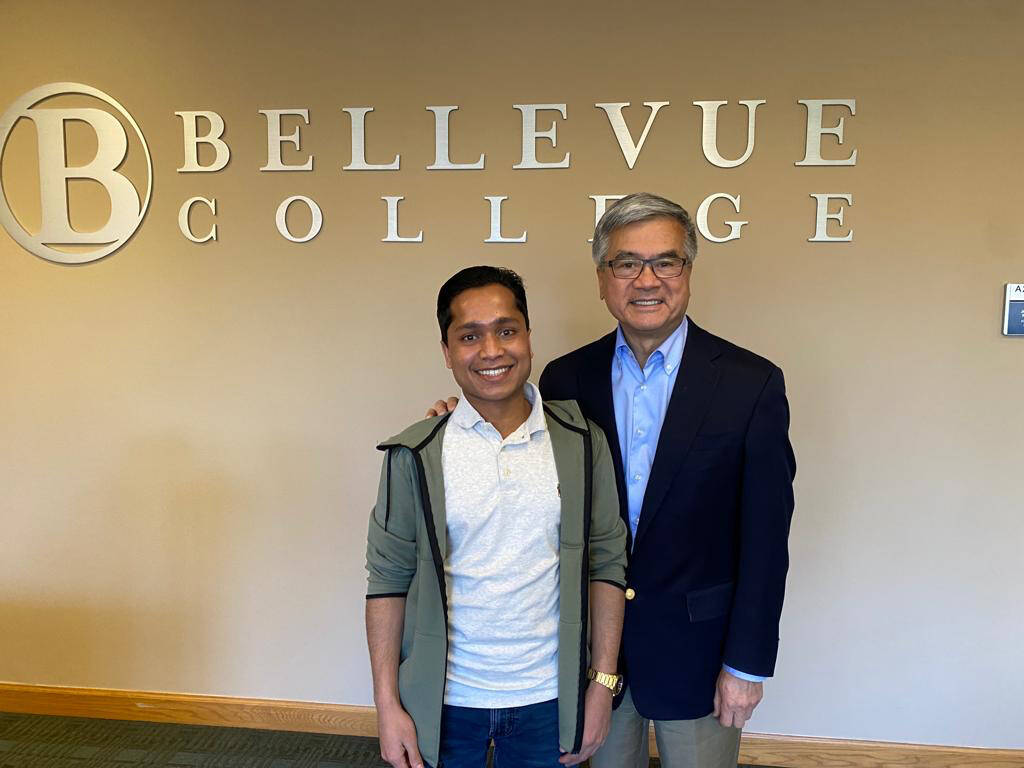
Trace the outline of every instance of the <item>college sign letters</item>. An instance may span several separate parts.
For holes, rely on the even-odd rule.
[[[0,117],[0,171],[11,152],[9,139],[17,123],[26,120],[35,130],[38,155],[39,221],[15,214],[11,192],[0,184],[0,222],[16,242],[35,255],[56,263],[75,264],[98,260],[123,246],[140,226],[148,208],[153,184],[152,161],[143,133],[129,112],[110,96],[93,87],[75,83],[55,83],[37,88],[17,99]],[[798,99],[806,110],[805,155],[793,162],[797,166],[855,166],[858,150],[843,146],[847,118],[856,115],[856,99]],[[520,159],[511,169],[554,172],[571,167],[571,150],[559,145],[558,128],[570,118],[566,103],[511,104],[518,113],[522,139]],[[207,109],[174,111],[182,128],[182,159],[178,174],[208,174],[222,172],[231,160],[225,121],[217,111]],[[308,108],[258,109],[265,122],[267,150],[260,172],[314,173],[315,155],[303,146],[302,128],[311,124]],[[610,128],[613,140],[628,170],[633,171],[661,112],[672,107],[669,101],[646,101],[634,108],[630,102],[600,102],[593,105]],[[704,100],[690,103],[701,111],[701,150],[708,163],[727,170],[747,163],[755,153],[758,109],[769,109],[764,99],[739,101],[746,121],[746,143],[742,153],[727,158],[719,149],[718,126],[726,101]],[[467,151],[452,144],[451,127],[457,105],[428,105],[424,109],[433,115],[434,156],[426,171],[485,172],[489,162],[486,151]],[[383,118],[370,106],[345,106],[351,144],[350,162],[329,172],[399,173],[404,165],[401,150],[374,157],[367,157],[367,124]],[[324,227],[324,213],[315,199],[295,194],[279,202],[273,217],[279,234],[290,243],[313,241]],[[843,216],[854,201],[850,192],[813,192],[814,227],[809,242],[850,242],[854,236]],[[696,209],[696,222],[701,236],[720,244],[740,238],[747,221],[726,219],[711,227],[712,212],[741,215],[741,194],[718,191],[704,198]],[[69,181],[83,179],[100,184],[110,201],[109,219],[97,229],[85,231],[74,226],[69,204]],[[199,244],[218,241],[217,197],[197,194],[181,202],[177,216],[180,233],[188,241]],[[481,195],[481,218],[488,234],[483,243],[526,243],[528,232],[523,226],[503,225],[503,206],[509,195]],[[399,224],[400,195],[382,195],[381,243],[423,243],[427,224]],[[69,160],[70,123],[81,124],[73,134],[80,138],[83,127],[94,136],[95,153],[88,162],[73,165]],[[305,232],[290,231],[287,212],[295,205],[308,208],[310,223]],[[596,222],[608,205],[622,194],[591,194]],[[136,157],[135,173],[127,173],[127,157]],[[70,94],[78,99],[72,107],[59,99]],[[82,99],[95,101],[95,106],[78,106]]]

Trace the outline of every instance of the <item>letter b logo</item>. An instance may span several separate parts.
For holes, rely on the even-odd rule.
[[[76,83],[54,83],[34,89],[21,97],[0,117],[0,223],[22,247],[40,257],[56,263],[77,264],[98,260],[123,246],[139,227],[148,207],[152,188],[152,163],[147,144],[135,120],[119,103],[98,89]],[[31,199],[30,164],[20,162],[31,145],[30,129],[34,125],[37,152],[38,210]],[[74,203],[83,200],[94,205],[83,205],[92,228],[75,226]],[[101,186],[109,203],[109,215],[97,229],[96,220],[103,221],[96,185]],[[43,101],[60,101],[61,106],[40,106]],[[80,105],[99,100],[104,108]],[[88,187],[74,188],[71,182],[89,182]],[[6,174],[16,159],[18,169]]]

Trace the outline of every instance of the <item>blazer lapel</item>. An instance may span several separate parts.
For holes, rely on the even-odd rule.
[[[614,408],[611,380],[611,367],[614,351],[616,334],[614,331],[599,340],[586,362],[578,372],[578,385],[577,390],[580,394],[580,404],[583,412],[596,422],[605,434],[613,460],[616,478],[616,484],[620,505],[620,514],[627,523],[628,531],[628,504],[625,492],[624,473],[619,439]]]
[[[720,373],[713,361],[718,353],[712,337],[690,320],[680,368],[660,434],[650,478],[645,493],[635,539],[639,541],[660,509],[665,496],[675,476],[681,468],[685,457],[711,403]]]

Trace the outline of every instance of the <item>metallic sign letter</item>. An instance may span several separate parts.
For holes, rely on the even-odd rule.
[[[277,228],[281,235],[292,242],[299,243],[307,242],[317,236],[322,226],[323,220],[322,212],[316,202],[305,196],[297,195],[285,199],[278,208],[276,214],[276,222]],[[288,231],[286,220],[287,211],[292,203],[298,201],[304,202],[310,210],[312,217],[311,225],[307,234],[302,237],[295,237]]]
[[[550,129],[540,132],[536,129],[537,112],[541,110],[557,110],[565,120],[566,116],[566,104],[530,104],[526,105],[513,105],[515,109],[522,111],[522,158],[520,163],[513,166],[513,169],[569,168],[571,155],[567,152],[561,162],[539,162],[536,157],[536,143],[539,138],[546,138],[550,140],[553,148],[557,147],[556,131],[557,125],[553,119]]]
[[[300,150],[299,126],[297,125],[292,133],[283,136],[281,132],[281,117],[285,115],[301,117],[305,123],[309,125],[309,114],[307,109],[287,109],[283,110],[257,110],[266,116],[268,137],[267,164],[259,169],[263,171],[313,171],[313,159],[311,155],[303,165],[287,165],[282,162],[281,155],[281,146],[285,141],[293,144],[296,150]]]
[[[697,228],[701,235],[710,241],[720,243],[741,238],[741,227],[750,222],[744,221],[724,221],[730,228],[729,235],[722,237],[718,237],[710,233],[707,220],[711,204],[718,199],[725,199],[731,202],[736,213],[740,213],[740,196],[733,197],[725,193],[717,193],[709,196],[702,201],[697,212]]]
[[[38,133],[39,171],[41,199],[41,227],[37,237],[40,242],[54,244],[110,243],[126,239],[138,225],[141,208],[140,199],[133,184],[117,170],[127,154],[127,135],[119,120],[102,110],[90,108],[71,108],[62,110],[34,109],[28,111],[28,115],[36,125]],[[111,214],[105,226],[94,232],[79,232],[71,228],[68,210],[67,181],[74,178],[95,180],[105,188],[110,198]],[[93,160],[85,166],[68,167],[66,163],[65,132],[64,124],[68,121],[80,121],[89,125],[97,136],[97,151]]]
[[[80,83],[58,82],[32,89],[15,100],[0,116],[0,165],[13,127],[22,117],[33,124],[37,134],[36,147],[39,178],[39,227],[32,231],[15,216],[0,181],[0,223],[20,246],[39,257],[59,264],[82,264],[102,258],[123,246],[140,226],[151,197],[153,179],[152,160],[146,141],[136,121],[118,102],[102,91]],[[100,230],[80,231],[72,227],[69,212],[69,179],[90,179],[102,186],[110,201],[110,213]],[[94,146],[92,159],[84,165],[70,167],[66,125],[73,122],[86,124],[95,140],[84,139],[84,147]],[[105,104],[103,108],[39,106],[48,98],[66,94],[95,99]],[[145,180],[136,187],[137,180],[120,172],[124,160],[139,157],[145,161]],[[95,245],[93,249],[60,250],[58,246]],[[128,127],[134,132],[138,147],[132,139],[130,151]],[[142,156],[132,154],[140,149]]]
[[[843,225],[844,210],[842,206],[834,213],[828,213],[830,199],[843,200],[849,205],[853,204],[852,194],[811,194],[810,196],[816,199],[816,212],[815,235],[807,240],[811,242],[848,242],[853,240],[853,232],[852,228],[844,237],[830,237],[827,233],[828,220],[835,220],[839,225]]]
[[[367,113],[374,111],[374,107],[355,107],[342,109],[351,115],[352,156],[350,164],[343,167],[343,170],[400,170],[400,155],[396,154],[394,160],[388,164],[367,164],[365,157],[365,118]]]
[[[490,236],[483,242],[488,243],[522,243],[527,241],[527,233],[525,229],[521,236],[512,238],[506,238],[501,235],[501,215],[502,201],[508,199],[508,196],[484,196],[490,203]]]
[[[616,201],[626,196],[624,195],[591,195],[590,198],[595,201],[595,227],[603,215],[608,205],[609,201]],[[593,236],[587,239],[588,244],[593,242]]]
[[[207,235],[201,238],[194,235],[191,229],[189,221],[189,215],[192,207],[197,203],[203,203],[209,208],[214,216],[216,215],[216,198],[208,199],[199,196],[191,198],[184,203],[179,210],[178,217],[178,221],[179,229],[186,238],[194,243],[202,243],[212,240],[217,241],[217,226],[215,222]]]
[[[225,130],[224,120],[218,113],[211,111],[178,111],[173,114],[182,118],[184,135],[184,165],[176,170],[180,172],[215,172],[224,168],[230,160],[230,151],[228,146],[221,138]],[[198,143],[210,144],[216,152],[214,162],[207,166],[200,165],[198,159]],[[209,132],[203,136],[198,136],[198,120],[201,116],[209,122]]]
[[[402,237],[399,235],[398,214],[398,203],[405,198],[402,196],[385,196],[381,198],[386,201],[387,207],[387,236],[381,242],[423,242],[423,233],[422,229],[415,237]]]
[[[830,99],[817,100],[812,99],[798,101],[806,106],[807,112],[807,124],[805,156],[803,160],[794,164],[798,166],[824,166],[828,165],[845,166],[856,165],[857,153],[856,148],[849,157],[841,160],[826,160],[821,157],[821,137],[825,134],[832,134],[836,136],[839,144],[843,143],[844,118],[840,118],[836,125],[826,128],[822,126],[822,118],[823,106],[828,105],[844,106],[849,109],[851,116],[856,114],[856,99]]]
[[[702,144],[704,155],[709,162],[716,166],[726,168],[736,167],[743,164],[751,155],[754,147],[755,137],[755,116],[757,107],[767,101],[763,100],[740,100],[739,104],[746,106],[748,111],[747,146],[741,157],[736,160],[727,160],[719,153],[717,145],[717,117],[719,107],[728,103],[727,101],[694,101],[693,104],[701,108],[703,117],[702,128]]]
[[[596,103],[594,106],[605,111],[629,169],[633,169],[635,163],[648,135],[650,129],[659,110],[671,102],[642,102],[652,111],[638,141],[634,143],[622,114],[622,108],[630,106],[630,102],[622,103]]]
[[[457,170],[484,169],[485,156],[482,152],[476,163],[452,163],[449,157],[450,113],[458,109],[458,106],[429,106],[425,109],[433,112],[435,117],[435,162],[427,167],[428,170],[437,170],[444,169]]]
[[[627,195],[592,195],[588,196],[595,201],[595,227],[605,212],[609,201],[616,201],[621,199]]]

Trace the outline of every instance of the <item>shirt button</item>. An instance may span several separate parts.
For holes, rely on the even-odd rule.
[[[635,598],[636,594],[635,590],[632,588],[627,588],[625,591],[625,600],[632,600]]]
[[[643,436],[644,432],[644,430],[639,428],[637,429],[636,430],[636,434],[639,436]]]
[[[666,366],[666,370],[667,372],[671,372],[673,368],[674,367],[670,364]]]
[[[647,387],[646,388],[646,384],[644,384],[640,386],[640,388],[642,391],[646,391]]]
[[[509,478],[511,475],[511,471],[509,468],[505,468],[504,471],[504,477]]]
[[[633,479],[638,482],[640,481],[642,477],[641,474],[637,473],[638,474],[634,474]]]

